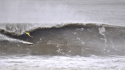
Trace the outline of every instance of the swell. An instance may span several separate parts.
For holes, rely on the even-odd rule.
[[[89,24],[84,25],[82,24],[68,24],[70,25],[65,25],[56,27],[46,28],[39,28],[34,30],[30,32],[31,34],[34,38],[30,38],[29,36],[28,40],[29,42],[33,42],[35,44],[33,45],[26,45],[18,44],[9,43],[11,44],[6,43],[3,45],[0,44],[0,51],[1,49],[2,53],[13,54],[21,54],[38,55],[74,55],[86,56],[93,55],[101,55],[99,56],[106,55],[125,55],[125,35],[125,29],[124,27],[116,26],[103,25]],[[19,36],[15,35],[14,36],[10,34],[8,36],[18,39],[22,39],[21,40],[25,39],[23,34]]]
[[[34,23],[30,24],[32,23],[1,23],[0,26],[0,32],[6,34],[17,36],[23,35],[25,32],[32,32],[38,29],[42,29],[53,28],[59,28],[69,26],[84,26],[89,27],[87,26],[96,27],[102,27],[100,26],[109,27],[117,27],[115,28],[120,27],[124,27],[122,26],[111,25],[105,24],[91,23],[69,23],[55,24],[57,23],[51,24],[46,24],[48,23],[42,24]]]

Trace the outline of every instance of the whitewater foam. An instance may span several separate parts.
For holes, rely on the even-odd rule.
[[[77,56],[73,57],[59,56],[48,57],[46,58],[47,57],[35,56],[28,56],[26,57],[20,57],[22,58],[14,57],[13,59],[11,58],[5,59],[1,59],[0,62],[0,68],[3,70],[14,69],[21,70],[19,69],[28,70],[35,70],[33,69],[38,70],[44,69],[47,70],[56,70],[54,69],[63,70],[70,70],[74,69],[79,70],[101,70],[99,69],[104,70],[124,70],[125,68],[125,60],[124,56],[120,57],[116,56],[112,57],[95,57],[97,56],[91,57],[83,57]]]

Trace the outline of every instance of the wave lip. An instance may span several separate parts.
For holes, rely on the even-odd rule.
[[[0,32],[8,33],[13,35],[17,35],[18,36],[23,34],[28,31],[29,32],[30,32],[34,31],[38,29],[53,28],[59,28],[67,26],[94,26],[92,27],[96,26],[99,27],[97,26],[111,27],[121,27],[123,26],[118,26],[105,24],[97,23],[64,23],[60,24],[56,23],[50,23],[52,24],[48,23],[42,23],[44,24],[35,23],[1,23],[0,26]]]

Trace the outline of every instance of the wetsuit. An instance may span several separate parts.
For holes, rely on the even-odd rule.
[[[28,41],[28,39],[30,35],[30,33],[26,32],[24,35],[25,39],[23,40]]]

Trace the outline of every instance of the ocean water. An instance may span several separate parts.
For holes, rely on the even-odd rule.
[[[123,0],[86,0],[88,1],[82,0],[27,0],[0,0],[0,70],[56,70],[124,70],[125,68],[125,19],[125,1]],[[32,38],[28,37],[27,40],[24,35],[27,30],[34,37]],[[29,45],[25,44],[22,43],[22,40],[27,41],[34,43],[33,45]]]

